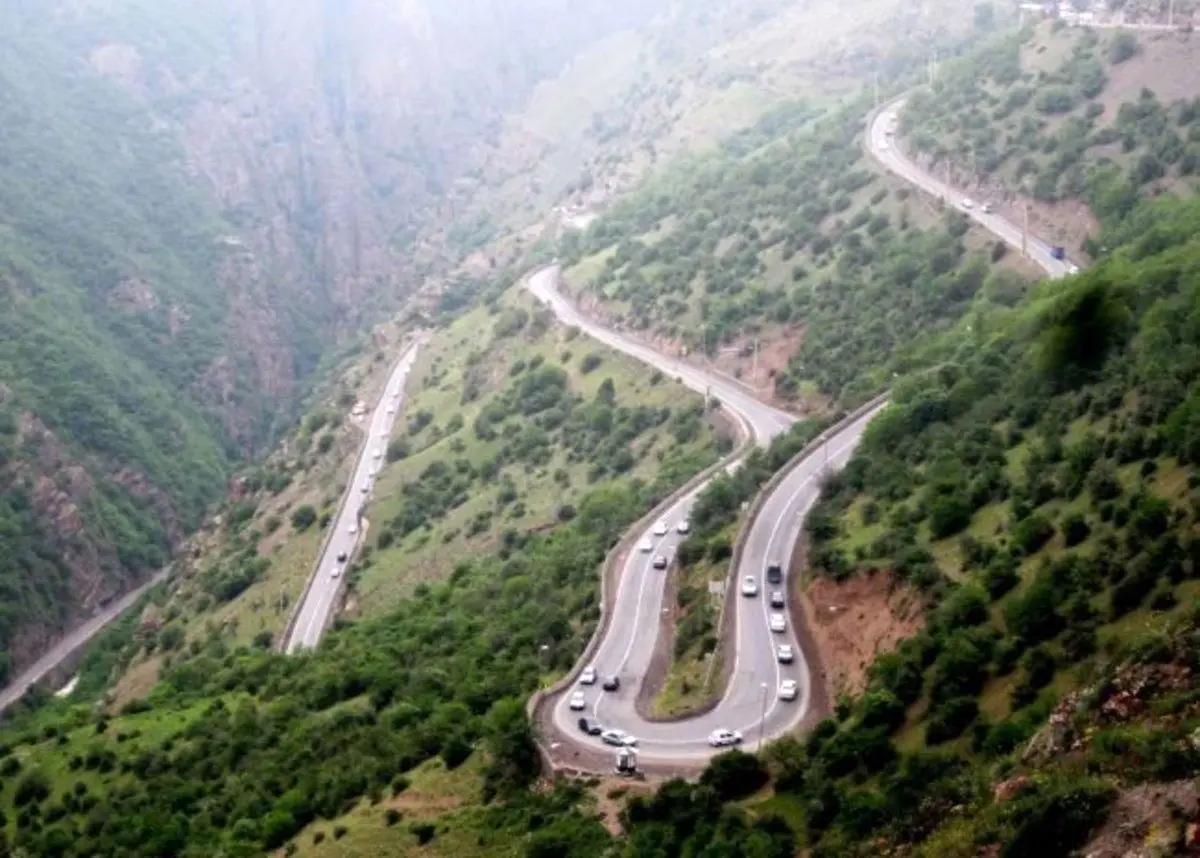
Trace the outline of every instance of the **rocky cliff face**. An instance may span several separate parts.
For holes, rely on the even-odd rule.
[[[271,427],[304,389],[326,347],[356,330],[419,284],[413,260],[417,236],[434,203],[449,193],[509,110],[588,42],[652,15],[657,2],[581,0],[209,0],[61,0],[52,4],[14,4],[0,11],[0,382],[7,384],[0,424],[0,524],[37,549],[0,559],[0,680],[8,657],[18,669],[55,635],[149,573],[224,491],[231,466],[270,442]]]
[[[471,162],[474,148],[497,134],[504,112],[520,103],[540,78],[556,71],[585,43],[650,15],[658,3],[545,0],[459,0],[449,3],[426,0],[219,0],[206,5],[218,27],[205,55],[164,53],[151,48],[173,38],[178,3],[167,2],[154,17],[155,38],[128,39],[120,20],[128,2],[71,3],[76,22],[93,33],[86,57],[92,70],[110,78],[140,102],[185,147],[187,173],[238,226],[256,257],[271,262],[276,280],[322,309],[329,325],[355,323],[365,307],[413,287],[404,277],[411,241],[431,203],[446,193]],[[270,296],[239,289],[252,304],[270,303]]]

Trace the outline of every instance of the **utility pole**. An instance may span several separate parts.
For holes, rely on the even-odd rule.
[[[753,384],[757,385],[757,369],[759,350],[759,341],[758,337],[754,337],[754,346],[751,377]]]

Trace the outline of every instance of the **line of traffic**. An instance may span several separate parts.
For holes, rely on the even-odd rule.
[[[363,537],[361,530],[363,509],[369,501],[374,482],[385,462],[386,447],[396,419],[403,410],[405,384],[424,340],[420,335],[404,352],[393,368],[365,427],[365,434],[342,502],[329,526],[332,530],[320,552],[307,588],[285,643],[285,651],[290,654],[317,646],[327,627],[345,579],[341,573],[353,559]]]
[[[781,613],[787,601],[786,559],[791,557],[805,516],[818,498],[820,476],[845,464],[880,405],[826,440],[823,446],[798,464],[764,501],[757,517],[747,524],[746,551],[734,580],[742,583],[735,629],[734,662],[726,692],[713,710],[691,719],[665,724],[643,720],[633,704],[657,637],[665,579],[652,576],[648,559],[629,558],[622,572],[613,611],[629,611],[627,591],[631,577],[637,581],[631,624],[613,622],[578,684],[553,702],[552,719],[560,737],[583,746],[637,745],[645,757],[674,763],[708,757],[713,747],[740,742],[754,728],[763,739],[791,730],[804,716],[812,702],[812,670]],[[738,389],[727,395],[724,379],[661,354],[586,319],[554,289],[558,269],[547,269],[532,276],[529,290],[554,310],[561,323],[575,325],[594,338],[656,368],[671,372],[684,384],[707,394],[718,388],[721,404],[748,425],[759,444],[786,430],[793,418],[767,406]],[[1016,227],[986,205],[980,206],[920,169],[891,145],[902,98],[881,109],[870,121],[866,136],[868,150],[880,164],[923,190],[943,200],[1009,244],[1024,252],[1054,278],[1079,270],[1060,250]],[[699,487],[671,507],[664,517],[685,523]],[[768,586],[780,588],[759,599],[757,570],[765,572]],[[650,546],[658,553],[675,550],[669,535]],[[589,704],[586,691],[603,678],[601,695]],[[747,601],[759,601],[758,617],[744,610]],[[578,732],[572,733],[571,717],[580,712],[590,713],[579,718]],[[622,647],[619,659],[605,660],[614,645]],[[621,680],[633,668],[632,683]],[[607,711],[607,726],[597,721]]]

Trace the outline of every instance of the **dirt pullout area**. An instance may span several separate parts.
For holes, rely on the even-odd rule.
[[[1078,853],[1093,858],[1122,858],[1126,856],[1177,855],[1194,855],[1200,853],[1200,787],[1193,779],[1173,782],[1145,784],[1122,792],[1114,804],[1107,820],[1087,846]]]
[[[817,395],[791,400],[776,393],[774,378],[779,372],[786,369],[791,356],[799,349],[806,331],[803,327],[771,326],[757,338],[739,337],[725,344],[710,358],[699,352],[690,351],[682,339],[665,336],[657,332],[631,328],[599,298],[583,285],[567,283],[563,291],[573,300],[581,313],[592,321],[617,331],[669,357],[684,360],[707,371],[714,371],[739,384],[760,401],[781,409],[804,413],[824,411],[830,404],[827,398]]]
[[[841,582],[816,577],[805,587],[801,601],[808,629],[820,654],[827,694],[833,699],[842,694],[856,694],[865,688],[868,668],[877,656],[892,650],[904,639],[918,633],[924,625],[921,601],[914,591],[896,580],[890,572],[877,571],[858,575]]]
[[[649,797],[663,781],[633,780],[617,777],[606,777],[600,779],[598,784],[591,790],[596,799],[596,810],[601,822],[611,835],[618,836],[623,834],[619,816],[626,803],[633,797]]]

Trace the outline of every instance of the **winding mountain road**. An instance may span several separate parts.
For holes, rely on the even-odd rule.
[[[995,212],[985,211],[976,203],[963,204],[969,199],[965,194],[924,171],[894,145],[892,130],[897,127],[899,113],[907,98],[900,98],[883,107],[870,122],[866,139],[868,153],[881,165],[909,183],[930,194],[939,197],[1018,251],[1022,249],[1022,228]],[[1026,254],[1052,278],[1068,275],[1077,267],[1070,261],[1054,258],[1050,244],[1031,234],[1026,239]]]
[[[676,531],[679,522],[687,520],[701,484],[674,501],[655,524],[635,537],[643,550],[629,552],[620,574],[608,624],[589,662],[601,679],[614,676],[621,681],[617,691],[604,691],[600,682],[587,686],[572,682],[546,698],[554,742],[597,752],[607,749],[600,739],[580,732],[576,723],[582,715],[637,737],[641,763],[697,766],[717,752],[708,741],[713,730],[738,730],[750,746],[793,730],[807,715],[812,699],[812,673],[790,625],[791,611],[780,610],[789,626],[783,631],[771,631],[768,592],[777,589],[789,594],[788,583],[773,588],[764,581],[765,566],[778,562],[786,570],[806,514],[818,498],[821,474],[845,466],[872,418],[887,405],[879,405],[835,431],[778,482],[749,526],[740,566],[728,586],[737,587],[747,575],[756,578],[758,594],[737,597],[733,667],[725,694],[713,709],[691,718],[669,722],[647,720],[637,712],[636,701],[654,653],[665,599],[665,571],[653,569],[654,555],[673,556],[684,536]],[[764,445],[795,422],[793,417],[754,398],[748,391],[723,377],[665,355],[586,318],[557,291],[558,269],[551,266],[532,275],[527,288],[565,324],[574,326],[595,339],[675,377],[690,388],[716,396],[727,411],[741,421],[754,441]],[[869,123],[865,140],[869,154],[884,167],[927,193],[940,197],[1017,250],[1022,250],[1022,229],[1001,216],[966,202],[964,194],[922,170],[894,146],[892,132],[905,99],[898,99],[877,112]],[[1050,244],[1030,234],[1024,241],[1025,253],[1053,279],[1077,270],[1069,260],[1055,259]],[[785,702],[779,695],[780,684],[788,678],[798,682],[797,699]],[[788,665],[777,661],[777,646],[788,643],[797,657]],[[571,697],[582,691],[584,709],[571,709]],[[585,665],[579,664],[570,677],[576,678]]]
[[[652,568],[655,555],[672,558],[684,536],[677,531],[679,523],[686,520],[703,483],[680,497],[636,539],[645,550],[630,551],[621,570],[608,626],[590,662],[602,678],[615,676],[621,681],[617,691],[603,692],[600,684],[569,687],[547,702],[558,738],[598,752],[605,747],[599,738],[583,735],[575,725],[581,715],[591,715],[608,728],[619,729],[636,736],[642,763],[688,764],[707,759],[713,752],[708,736],[717,729],[739,730],[748,739],[776,736],[793,728],[807,714],[811,699],[811,673],[789,621],[784,631],[770,631],[770,614],[790,612],[768,607],[770,590],[787,591],[787,582],[772,587],[765,582],[766,565],[776,562],[786,569],[806,513],[818,497],[821,473],[844,466],[878,407],[838,431],[786,475],[749,526],[737,581],[752,574],[758,584],[758,595],[735,599],[734,663],[724,697],[709,713],[673,723],[647,721],[637,713],[636,701],[654,654],[665,597],[666,571]],[[527,288],[554,311],[560,321],[669,375],[695,390],[710,393],[745,426],[754,442],[764,445],[795,423],[794,416],[761,402],[729,379],[667,356],[583,317],[557,290],[558,268],[550,267],[532,275]],[[786,678],[798,682],[797,699],[785,702],[779,699],[779,685]],[[791,664],[780,664],[776,657],[779,644],[790,644],[796,657]],[[587,707],[582,711],[570,709],[570,696],[583,689]],[[731,471],[740,465],[740,457],[727,467]]]
[[[797,466],[776,487],[752,523],[737,580],[749,574],[759,578],[760,596],[737,600],[735,665],[727,692],[717,707],[705,715],[669,724],[643,721],[633,705],[654,647],[664,595],[663,573],[650,568],[653,554],[672,555],[682,538],[674,526],[687,518],[700,487],[679,498],[662,517],[669,526],[666,536],[641,535],[652,542],[652,551],[632,553],[621,572],[610,626],[592,661],[602,675],[620,675],[623,687],[616,693],[600,692],[599,685],[587,687],[587,713],[640,737],[643,761],[700,762],[712,754],[706,735],[717,727],[741,730],[751,740],[755,730],[767,738],[786,732],[802,719],[811,700],[809,671],[791,628],[781,634],[768,631],[762,572],[766,563],[789,559],[805,513],[814,502],[821,469],[844,466],[875,410],[850,424]],[[404,382],[416,357],[419,341],[398,362],[373,415],[347,495],[286,643],[287,653],[316,646],[326,626],[342,579],[332,574],[339,555],[352,553],[360,535],[349,533],[369,495],[373,469],[383,461],[373,454],[385,444],[400,408]],[[550,267],[532,275],[527,288],[566,324],[576,326],[594,339],[673,376],[693,390],[716,397],[757,443],[764,445],[793,425],[794,417],[761,402],[735,381],[658,353],[642,343],[602,327],[581,315],[556,289],[558,270]],[[938,196],[1019,251],[1022,246],[1022,229],[998,214],[964,204],[965,195],[921,169],[894,146],[891,132],[904,103],[903,97],[876,112],[865,134],[868,152],[879,164],[927,193]],[[0,693],[0,712],[130,606],[149,586],[166,576],[164,571],[73,631]],[[552,699],[553,721],[564,740],[583,746],[599,745],[573,728],[577,714],[567,707],[571,688]],[[1027,254],[1053,278],[1070,274],[1075,267],[1069,260],[1054,259],[1049,244],[1030,234],[1025,243]],[[777,686],[783,678],[794,678],[801,684],[797,701],[786,703],[777,700]],[[798,656],[794,665],[779,665],[774,658],[776,644],[791,643]]]

